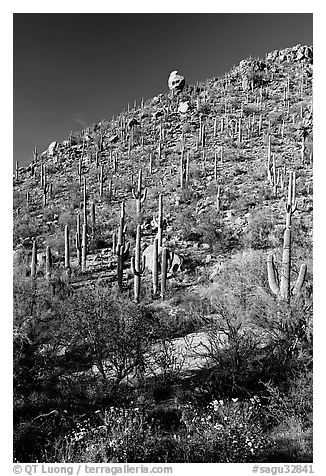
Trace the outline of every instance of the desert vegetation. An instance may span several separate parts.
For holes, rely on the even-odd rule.
[[[15,166],[14,180],[14,460],[24,462],[312,462],[312,54],[297,47],[267,54],[265,60],[246,59],[224,76],[181,88],[178,94],[165,93],[130,107],[118,116],[70,134],[67,140],[40,154],[35,147],[28,167]]]

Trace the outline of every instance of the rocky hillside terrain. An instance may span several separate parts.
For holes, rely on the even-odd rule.
[[[67,133],[67,139],[60,143],[54,140],[44,152],[34,149],[29,166],[21,167],[17,162],[13,180],[14,194],[13,238],[14,252],[15,332],[18,368],[23,369],[32,341],[34,364],[28,367],[31,376],[40,361],[51,356],[51,368],[75,361],[50,378],[55,388],[64,377],[73,386],[76,379],[101,377],[106,383],[156,386],[158,378],[171,377],[160,397],[151,393],[153,412],[161,403],[183,399],[189,390],[199,392],[198,374],[205,379],[209,370],[222,363],[218,349],[239,350],[242,373],[252,358],[240,353],[240,339],[259,338],[256,349],[268,346],[276,337],[279,343],[286,329],[292,359],[302,337],[306,339],[311,327],[312,271],[313,150],[312,109],[312,47],[298,45],[266,54],[265,58],[249,58],[242,61],[223,76],[192,85],[181,83],[179,90],[170,90],[140,103],[136,102],[111,120],[103,120],[78,132]],[[92,310],[105,304],[107,313],[111,303],[120,315],[142,315],[135,327],[110,332],[123,340],[125,333],[134,336],[138,328],[148,343],[141,372],[135,359],[119,373],[107,354],[92,359],[83,347],[91,335],[80,331],[87,327]],[[81,320],[74,324],[80,332],[73,345],[68,332],[53,343],[49,335],[35,344],[39,329],[37,323],[56,322],[53,336],[57,335],[59,318],[50,303],[66,306],[70,314],[77,318],[80,309],[86,309]],[[45,409],[21,394],[17,386],[18,458],[36,457],[26,442],[31,437],[24,424],[26,414],[35,417]],[[206,379],[201,398],[210,390],[210,396],[242,398],[251,393],[238,383],[218,391]],[[264,393],[252,379],[253,394]],[[103,409],[109,391],[105,391],[98,408]],[[46,398],[47,411],[59,405]],[[94,342],[99,342],[106,331],[102,326]],[[277,368],[274,383],[281,377]],[[47,303],[38,304],[47,295]],[[23,378],[19,369],[17,381]]]

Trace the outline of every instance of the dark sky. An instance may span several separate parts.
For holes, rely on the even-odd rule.
[[[225,14],[219,13],[205,14],[149,14],[78,13],[66,14],[19,14],[14,14],[14,160],[26,165],[30,158],[35,144],[41,153],[54,140],[61,141],[67,138],[71,130],[76,131],[103,119],[110,119],[136,100],[146,99],[167,90],[167,79],[171,70],[178,70],[190,84],[223,74],[240,61],[250,55],[264,57],[265,53],[277,49],[293,46],[299,43],[311,45],[313,40],[312,23],[312,14],[293,13],[287,14]]]

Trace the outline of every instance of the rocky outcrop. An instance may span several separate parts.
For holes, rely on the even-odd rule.
[[[175,71],[171,72],[168,80],[168,84],[169,88],[171,91],[180,92],[184,89],[185,84],[185,80],[184,76],[179,75],[178,72],[179,71]]]
[[[311,63],[312,65],[313,59],[313,46],[301,45],[299,44],[291,48],[288,48],[280,50],[275,50],[271,52],[266,55],[266,61],[273,62],[277,61],[282,62],[297,61]]]

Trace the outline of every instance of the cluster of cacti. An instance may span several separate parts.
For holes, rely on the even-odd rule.
[[[301,265],[298,277],[291,292],[291,280],[290,282],[291,274],[291,217],[297,207],[297,200],[295,196],[296,191],[295,178],[295,172],[289,172],[288,195],[286,206],[286,227],[284,232],[283,249],[281,272],[281,279],[279,281],[274,262],[273,256],[269,255],[267,259],[268,277],[270,288],[272,292],[288,302],[290,301],[291,294],[295,296],[300,294],[305,279],[307,268],[306,264]]]

